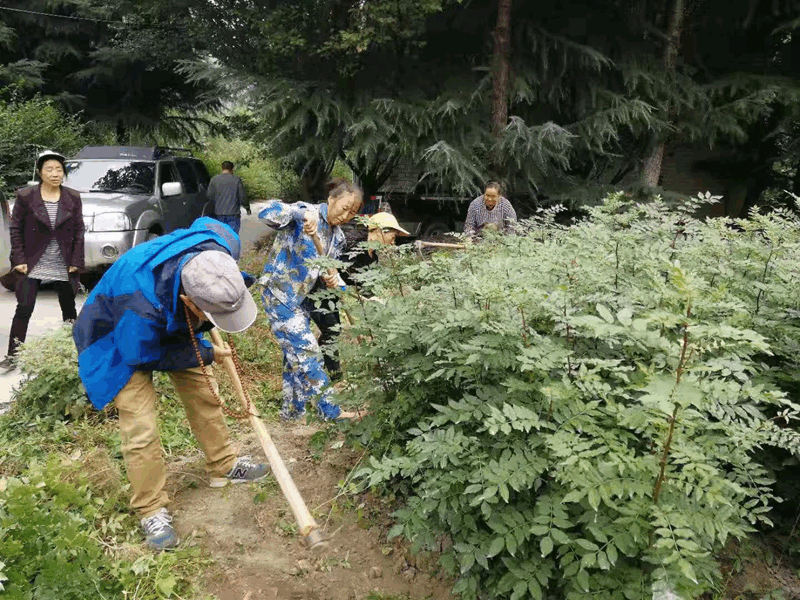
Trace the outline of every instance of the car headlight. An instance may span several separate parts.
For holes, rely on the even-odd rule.
[[[132,224],[130,218],[124,213],[101,213],[94,216],[91,230],[95,232],[102,232],[123,231],[132,229]]]

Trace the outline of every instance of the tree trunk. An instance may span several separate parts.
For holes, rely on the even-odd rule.
[[[498,18],[496,28],[493,34],[494,38],[494,50],[492,71],[493,79],[492,131],[495,141],[499,140],[508,121],[509,88],[510,84],[510,64],[509,60],[510,48],[510,23],[512,0],[499,0],[498,7]]]
[[[673,0],[672,10],[670,14],[667,35],[667,39],[662,58],[662,63],[667,74],[674,73],[679,48],[682,29],[685,13],[686,0]],[[657,134],[653,134],[648,155],[644,158],[642,172],[642,184],[646,187],[656,187],[660,178],[665,148],[666,139]]]

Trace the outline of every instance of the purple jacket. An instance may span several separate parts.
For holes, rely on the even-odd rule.
[[[61,195],[55,225],[52,225],[41,196],[40,185],[17,190],[17,198],[10,221],[11,257],[12,266],[27,264],[29,273],[42,257],[51,238],[56,240],[67,266],[73,266],[82,269],[84,265],[84,226],[81,197],[78,191],[61,186]],[[73,289],[77,291],[79,278],[78,273],[70,273],[70,279]]]

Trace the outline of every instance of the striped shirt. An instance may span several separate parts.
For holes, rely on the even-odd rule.
[[[486,225],[490,223],[497,223],[499,231],[511,231],[513,226],[512,224],[517,222],[516,212],[509,201],[505,197],[501,197],[492,210],[488,210],[485,205],[483,194],[472,201],[470,204],[464,226],[464,233],[468,236],[473,236],[477,233]]]
[[[49,242],[41,258],[27,276],[32,279],[38,279],[44,281],[68,281],[69,279],[67,267],[57,241],[54,236]],[[58,202],[44,202],[51,224],[51,228],[55,226],[59,204]]]

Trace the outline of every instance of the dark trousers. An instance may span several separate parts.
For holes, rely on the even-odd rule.
[[[321,331],[321,335],[318,341],[319,345],[322,350],[325,367],[331,380],[338,380],[341,376],[341,368],[337,350],[335,345],[339,330],[340,320],[338,299],[327,299],[314,301],[306,296],[301,306],[303,310],[308,313],[311,319]],[[326,310],[331,307],[334,310]]]
[[[17,307],[11,325],[8,352],[9,357],[15,355],[19,344],[25,341],[30,319],[33,313],[41,280],[24,277],[19,279],[16,288]],[[70,282],[54,282],[54,286],[57,292],[63,320],[73,320],[77,318],[75,295]]]
[[[237,235],[239,234],[241,222],[241,218],[240,215],[215,215],[214,218],[219,221],[227,225],[232,228]]]

